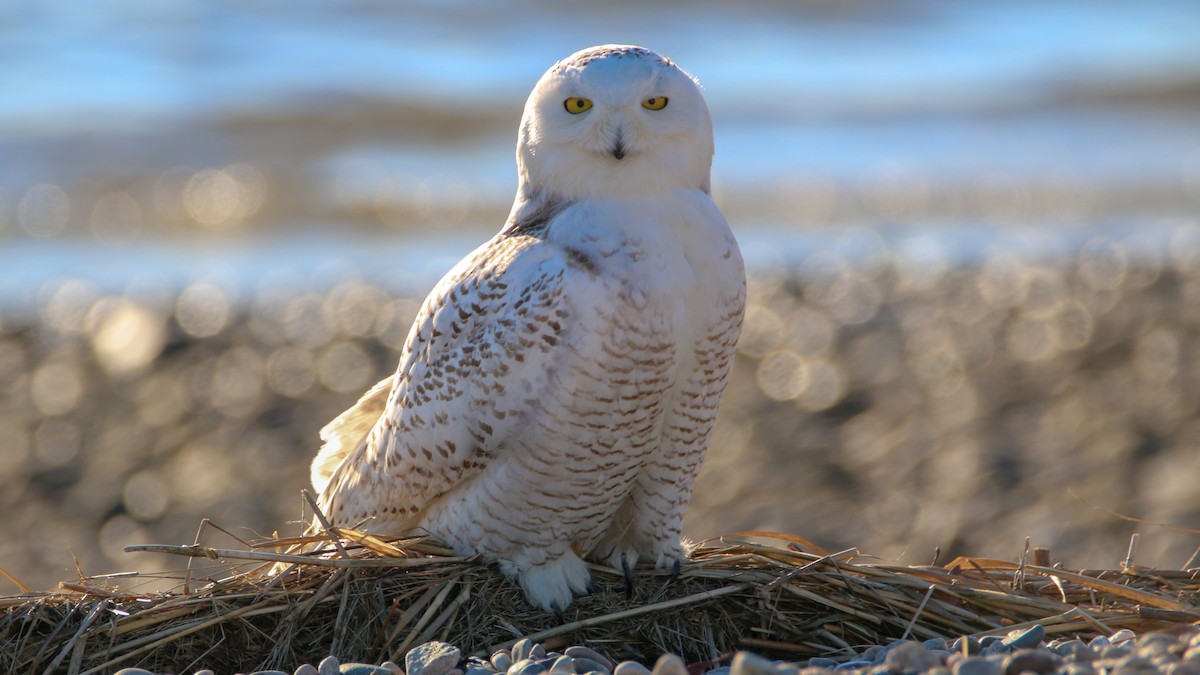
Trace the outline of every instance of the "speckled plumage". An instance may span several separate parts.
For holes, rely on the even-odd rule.
[[[707,110],[695,82],[668,60],[646,49],[610,45],[580,52],[551,67],[531,93],[522,122],[517,151],[520,182],[512,213],[502,231],[455,266],[429,294],[409,334],[397,372],[321,431],[325,443],[312,468],[322,508],[334,523],[385,533],[421,528],[464,554],[483,554],[519,582],[532,603],[561,611],[589,585],[584,557],[619,566],[643,559],[668,567],[681,559],[681,525],[730,369],[743,313],[746,286],[740,253],[727,224],[708,194],[713,135]],[[586,97],[595,105],[577,116],[563,109],[568,97]],[[666,96],[670,102],[662,111],[642,108],[643,99]]]

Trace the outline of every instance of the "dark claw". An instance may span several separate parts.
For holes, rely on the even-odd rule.
[[[589,579],[590,580],[586,583],[585,590],[585,594],[590,596],[595,594],[597,590],[593,582]]]
[[[621,564],[625,579],[625,594],[626,600],[630,600],[633,595],[633,571],[625,553],[622,553],[621,558]]]
[[[671,576],[670,574],[669,582],[673,582],[680,576],[681,570],[681,559],[676,558],[673,562]]]
[[[564,611],[555,603],[552,603],[551,610],[555,616],[557,620],[560,625],[566,623]]]

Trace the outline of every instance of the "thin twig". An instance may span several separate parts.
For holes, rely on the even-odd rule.
[[[320,508],[309,490],[303,489],[301,493],[303,497],[312,509],[316,517],[326,532],[342,558],[349,558],[348,554],[327,518]]]
[[[542,641],[548,638],[578,630],[665,609],[696,603],[737,592],[746,591],[751,587],[747,584],[736,584],[675,599],[634,608],[597,617],[572,622],[525,636],[534,642]],[[491,651],[504,648],[510,648],[520,640],[511,640],[492,647]]]
[[[922,600],[916,610],[905,629],[900,639],[905,641],[911,633],[917,621],[930,599],[935,589],[935,585],[930,585]]]
[[[211,559],[235,559],[289,563],[342,569],[347,568],[395,568],[418,567],[434,564],[465,562],[472,559],[467,557],[415,558],[325,558],[302,555],[270,553],[263,551],[246,551],[187,545],[173,545],[141,544],[125,546],[123,550],[127,552],[157,552],[196,557],[205,557]]]

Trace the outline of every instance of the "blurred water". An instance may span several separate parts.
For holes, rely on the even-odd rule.
[[[44,183],[64,188],[68,214],[49,233],[88,236],[96,200],[113,191],[130,193],[142,210],[138,237],[213,229],[185,222],[172,231],[156,179],[245,163],[262,172],[269,193],[262,208],[216,229],[222,237],[249,229],[296,229],[298,219],[323,229],[380,226],[424,229],[463,224],[482,231],[496,228],[514,188],[512,147],[523,98],[547,65],[582,46],[610,41],[640,42],[668,54],[701,78],[716,122],[718,146],[714,182],[736,224],[815,225],[848,210],[859,197],[884,188],[914,194],[918,210],[864,214],[869,217],[921,217],[939,194],[1039,184],[1055,195],[1130,190],[1155,210],[1195,206],[1200,164],[1195,102],[1200,93],[1200,8],[1187,0],[1126,5],[1080,1],[981,3],[944,2],[724,5],[606,3],[601,6],[528,2],[494,7],[486,3],[346,3],[62,2],[8,4],[0,16],[0,226],[0,235],[47,234],[21,222],[18,206],[31,188]],[[815,182],[842,190],[832,212],[797,219],[787,196],[814,197],[795,186]]]
[[[1113,565],[1131,527],[1065,496],[1071,487],[1108,506],[1187,525],[1200,525],[1192,467],[1200,398],[1200,352],[1193,346],[1200,303],[1200,6],[1191,0],[1131,4],[1095,1],[706,3],[390,2],[51,1],[0,5],[0,470],[7,481],[0,495],[0,564],[38,587],[70,574],[73,562],[52,530],[72,542],[86,570],[131,566],[162,571],[171,561],[124,556],[125,542],[187,539],[200,516],[266,532],[293,518],[319,427],[392,367],[418,300],[442,272],[501,225],[515,189],[513,146],[524,97],[547,66],[581,47],[608,42],[640,43],[669,55],[703,83],[716,128],[714,194],[741,240],[751,274],[751,311],[718,435],[688,524],[691,535],[768,526],[911,561],[927,561],[930,550],[1010,557],[1026,534],[1080,565]],[[1175,565],[1196,542],[1166,535],[1143,548]]]

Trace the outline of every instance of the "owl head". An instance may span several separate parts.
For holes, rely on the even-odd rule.
[[[613,198],[646,196],[682,188],[709,190],[713,143],[711,118],[696,81],[669,59],[645,48],[622,45],[605,45],[582,50],[555,64],[542,76],[526,102],[516,152],[520,182],[518,202],[542,196],[564,201],[595,197]]]

